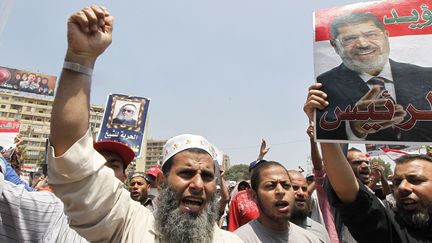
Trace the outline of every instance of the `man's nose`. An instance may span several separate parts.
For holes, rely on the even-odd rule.
[[[283,195],[281,196],[285,195],[286,191],[284,187],[279,183],[279,185],[278,183],[275,189],[275,194],[278,195]]]
[[[368,46],[370,43],[368,39],[362,35],[360,35],[357,40],[356,42],[357,46],[364,47],[364,46]]]
[[[397,189],[398,191],[401,195],[405,196],[409,195],[412,191],[412,184],[410,183],[405,179],[403,179],[399,185]]]
[[[204,187],[204,183],[200,174],[196,174],[191,180],[189,187],[191,191],[191,193],[193,193],[197,194],[202,192]]]

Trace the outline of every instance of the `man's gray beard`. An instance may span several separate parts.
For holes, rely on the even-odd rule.
[[[413,228],[421,230],[425,230],[430,229],[431,226],[432,228],[432,220],[431,215],[428,210],[429,209],[422,209],[413,211],[409,211],[402,209],[402,207],[398,205],[397,209],[400,216],[406,224]]]
[[[200,242],[207,243],[212,242],[213,237],[214,225],[216,221],[218,204],[217,203],[217,195],[215,193],[208,203],[207,209],[199,214],[198,215],[189,213],[183,212],[178,208],[179,206],[176,199],[176,194],[174,190],[170,188],[165,182],[159,195],[159,206],[155,214],[156,229],[163,235],[163,241],[172,243],[179,242]]]

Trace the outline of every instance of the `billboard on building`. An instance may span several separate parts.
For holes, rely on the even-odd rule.
[[[109,140],[114,141],[121,142],[129,146],[134,152],[136,157],[140,157],[143,149],[143,141],[146,128],[147,115],[150,99],[142,97],[129,96],[118,94],[109,94],[107,101],[104,115],[100,130],[97,137],[97,141]]]
[[[15,150],[16,146],[14,142],[15,137],[19,134],[21,123],[20,121],[16,121],[0,120],[0,151],[3,157],[8,158],[12,153]]]
[[[23,70],[16,69],[0,66],[0,89],[4,89],[35,94],[49,96],[54,96],[54,92],[55,90],[57,77],[52,75]]]

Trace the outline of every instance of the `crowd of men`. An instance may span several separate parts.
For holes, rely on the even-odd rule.
[[[310,121],[307,134],[310,138],[311,156],[314,168],[312,175],[303,175],[300,171],[286,168],[279,162],[263,159],[269,150],[264,139],[261,144],[259,157],[249,165],[249,180],[238,183],[238,187],[229,194],[223,171],[220,167],[215,146],[202,136],[189,134],[175,136],[168,140],[163,148],[162,166],[134,173],[127,182],[125,168],[134,158],[134,153],[128,146],[119,142],[105,141],[94,143],[89,124],[89,107],[92,71],[98,58],[112,42],[113,17],[106,8],[91,5],[75,13],[69,18],[67,31],[68,47],[65,58],[68,65],[64,65],[52,110],[50,144],[47,152],[48,162],[49,186],[52,191],[35,192],[30,188],[17,185],[23,182],[7,178],[9,164],[5,159],[0,160],[0,203],[0,241],[6,242],[263,242],[432,242],[432,159],[426,155],[406,155],[397,160],[391,188],[379,166],[372,167],[365,153],[355,149],[344,150],[340,144],[322,143],[318,145],[314,140],[313,113],[328,106],[327,95],[321,88],[327,84],[317,83],[310,86],[304,110]],[[378,180],[383,187],[375,187]],[[20,176],[12,173],[15,179]]]

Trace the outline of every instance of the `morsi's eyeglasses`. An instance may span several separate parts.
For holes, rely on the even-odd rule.
[[[356,43],[360,40],[361,37],[369,41],[375,41],[381,39],[384,33],[381,31],[369,31],[365,33],[361,33],[360,35],[354,34],[352,34],[344,36],[338,36],[336,40],[340,42],[343,46],[348,46],[352,45]]]

